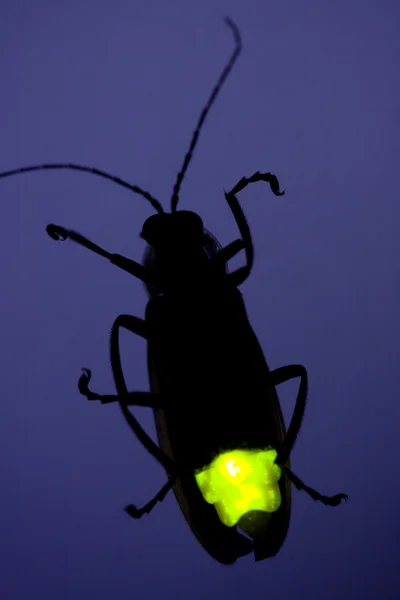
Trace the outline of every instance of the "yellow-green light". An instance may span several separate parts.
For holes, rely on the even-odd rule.
[[[213,504],[222,523],[228,526],[234,526],[245,513],[252,510],[259,510],[271,513],[276,511],[282,502],[278,482],[281,475],[281,468],[274,462],[277,455],[277,451],[271,448],[266,450],[236,450],[223,453],[219,455],[206,467],[196,473],[195,477],[203,497],[208,503]]]

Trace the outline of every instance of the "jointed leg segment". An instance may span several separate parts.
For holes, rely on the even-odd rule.
[[[301,365],[288,365],[270,372],[269,375],[272,385],[276,386],[289,380],[295,377],[301,377],[299,390],[292,419],[282,448],[279,453],[276,461],[284,471],[286,475],[298,490],[303,490],[315,500],[329,506],[338,506],[342,500],[347,501],[348,497],[346,494],[338,494],[330,497],[321,494],[312,488],[304,484],[288,467],[284,466],[288,459],[300,429],[305,409],[308,389],[308,378],[306,369]]]
[[[78,383],[79,390],[82,395],[86,396],[88,400],[99,400],[102,404],[106,404],[118,401],[125,404],[127,406],[138,406],[152,408],[161,408],[160,395],[149,392],[129,392],[125,395],[120,396],[118,395],[107,395],[99,394],[90,390],[88,386],[91,376],[91,370],[84,368]]]
[[[304,491],[312,498],[316,501],[322,502],[324,505],[331,506],[338,506],[341,502],[343,500],[347,502],[349,496],[345,494],[337,494],[333,496],[328,496],[322,495],[312,488],[306,485],[287,467],[283,467],[286,474],[295,487],[300,491]]]
[[[80,234],[72,230],[68,230],[60,226],[51,224],[47,226],[46,231],[51,238],[57,241],[64,241],[68,238],[77,243],[101,256],[105,257],[113,264],[126,271],[146,283],[151,283],[151,276],[147,268],[137,262],[118,254],[114,254],[110,253]]]
[[[282,196],[285,192],[280,190],[278,180],[276,176],[270,173],[263,173],[257,172],[248,178],[244,177],[234,186],[230,192],[225,192],[225,197],[230,207],[242,237],[246,254],[246,266],[240,268],[231,274],[229,276],[234,285],[238,286],[246,280],[250,274],[253,265],[254,257],[254,252],[251,234],[246,218],[240,205],[235,195],[251,183],[262,181],[268,182],[273,193],[278,196]]]
[[[177,477],[171,476],[166,483],[153,498],[140,509],[136,508],[133,504],[131,504],[125,507],[125,511],[133,518],[137,519],[141,518],[145,514],[150,513],[157,503],[162,501],[173,486]]]
[[[289,426],[283,446],[279,453],[277,461],[280,464],[285,464],[290,455],[298,434],[300,430],[305,410],[308,392],[308,376],[307,371],[304,366],[294,364],[281,367],[269,373],[269,377],[272,385],[276,386],[300,376],[300,385],[291,422]]]

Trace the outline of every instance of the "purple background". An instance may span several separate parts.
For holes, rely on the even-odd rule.
[[[248,556],[229,569],[213,561],[195,541],[172,495],[140,522],[131,521],[121,509],[129,502],[144,504],[165,480],[164,472],[133,438],[117,407],[87,403],[78,393],[77,380],[82,366],[92,367],[96,389],[114,391],[108,356],[108,335],[113,321],[120,312],[143,316],[147,299],[140,283],[102,259],[71,243],[55,244],[44,232],[49,221],[75,229],[108,249],[140,260],[145,244],[137,235],[151,208],[144,199],[99,178],[72,172],[33,173],[1,181],[0,300],[1,394],[0,597],[5,600],[172,598],[222,598],[399,599],[400,591],[399,534],[399,302],[399,66],[398,3],[394,1],[221,1],[186,2],[77,0],[69,2],[2,0],[0,11],[0,170],[47,161],[71,161],[101,168],[136,183],[166,203],[202,107],[233,47],[232,35],[221,19],[227,13],[237,22],[243,37],[244,53],[210,115],[181,192],[181,207],[200,212],[208,228],[225,244],[238,236],[222,191],[256,170],[276,172],[288,195],[276,199],[265,184],[254,185],[239,196],[255,236],[256,262],[252,276],[242,287],[250,317],[272,368],[294,362],[306,365],[310,378],[309,403],[303,429],[293,454],[293,469],[305,482],[326,494],[348,492],[349,504],[333,509],[315,503],[305,494],[294,491],[292,521],[287,540],[277,558],[257,564]],[[148,390],[144,341],[127,333],[121,341],[129,388]],[[292,414],[296,383],[282,386],[281,399],[286,418]],[[148,431],[155,433],[150,411],[135,410]],[[245,410],[245,398],[236,401],[235,410]]]

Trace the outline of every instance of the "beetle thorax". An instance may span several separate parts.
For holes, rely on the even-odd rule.
[[[209,260],[202,248],[186,251],[179,250],[178,252],[171,251],[163,253],[156,257],[156,265],[157,278],[162,282],[162,286],[165,291],[173,289],[175,290],[191,288],[205,285],[208,274],[208,264]]]

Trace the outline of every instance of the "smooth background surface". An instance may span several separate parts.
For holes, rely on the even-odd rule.
[[[2,0],[0,11],[0,170],[47,161],[72,161],[102,168],[144,187],[166,204],[200,111],[233,47],[232,35],[221,19],[227,13],[239,24],[245,46],[240,61],[210,115],[181,193],[181,206],[201,213],[207,226],[225,245],[238,235],[222,193],[243,176],[260,170],[276,172],[288,195],[276,199],[265,184],[254,185],[240,196],[254,234],[256,262],[251,279],[242,287],[251,319],[272,368],[294,362],[306,364],[310,377],[309,403],[302,433],[293,453],[293,468],[299,476],[325,494],[348,492],[350,503],[334,509],[315,504],[307,495],[294,491],[292,522],[287,541],[277,558],[256,565],[250,556],[229,569],[214,562],[196,543],[171,495],[141,522],[131,521],[122,510],[125,503],[145,503],[164,481],[164,474],[132,436],[117,407],[87,403],[78,393],[77,380],[82,366],[93,368],[93,383],[99,391],[114,391],[108,359],[108,335],[113,321],[120,312],[143,316],[146,300],[141,284],[95,255],[71,243],[56,244],[44,232],[49,221],[75,229],[111,250],[140,260],[145,245],[137,235],[151,208],[144,199],[99,178],[70,172],[28,174],[1,181],[0,293],[1,391],[0,597],[5,600],[90,600],[144,598],[223,598],[396,599],[400,598],[399,550],[399,316],[399,170],[398,4],[393,1],[307,1],[101,2],[85,0],[68,2]],[[144,341],[127,334],[123,336],[124,362],[130,389],[148,390]],[[297,384],[283,386],[280,397],[287,417],[291,416]],[[154,431],[150,412],[136,411],[149,431]],[[245,410],[245,399],[236,399],[235,410]]]

